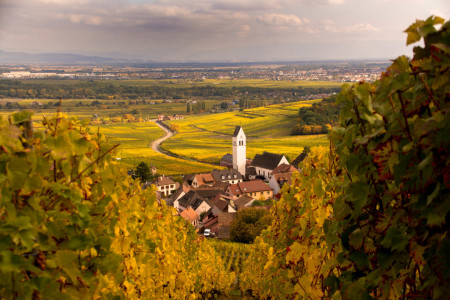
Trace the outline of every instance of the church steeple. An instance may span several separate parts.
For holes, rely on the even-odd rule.
[[[245,175],[246,163],[246,136],[241,126],[236,126],[232,139],[233,151],[233,169],[235,169],[239,171],[244,177]]]

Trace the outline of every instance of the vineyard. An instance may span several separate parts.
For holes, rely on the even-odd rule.
[[[231,136],[236,125],[243,126],[247,137],[247,155],[250,159],[256,154],[266,151],[274,153],[283,153],[291,160],[298,156],[305,146],[327,145],[326,135],[300,136],[290,136],[290,132],[296,123],[299,107],[307,107],[320,100],[309,100],[298,102],[273,105],[234,112],[193,116],[182,120],[174,120],[169,123],[176,124],[179,131],[176,136],[163,143],[164,148],[181,156],[192,157],[205,161],[218,163],[223,155],[231,151]]]
[[[450,235],[449,230],[450,198],[450,24],[437,16],[412,24],[406,31],[408,45],[423,40],[423,46],[415,46],[413,59],[402,56],[396,59],[377,82],[345,84],[337,97],[337,104],[341,104],[340,126],[333,129],[323,146],[313,147],[289,186],[285,185],[281,191],[282,196],[271,209],[272,223],[250,246],[199,237],[192,226],[179,217],[174,209],[157,200],[153,189],[142,190],[139,183],[126,175],[126,168],[117,159],[117,146],[101,131],[86,127],[87,123],[57,114],[54,118],[43,117],[40,127],[32,128],[32,113],[26,111],[0,118],[0,297],[6,299],[198,299],[230,298],[235,295],[263,299],[447,299],[450,294]],[[278,124],[273,112],[289,111],[289,106],[260,108],[229,115],[235,121],[240,118]],[[219,116],[210,116],[208,121],[193,128],[187,119],[179,122],[181,138],[211,133],[213,124],[219,122]],[[126,128],[109,128],[108,135],[127,141],[125,133],[129,132],[130,147],[147,130],[130,125]],[[264,140],[266,124],[260,125],[247,123],[250,138]],[[223,123],[214,134],[229,140],[230,123]],[[158,137],[156,130],[149,138]]]

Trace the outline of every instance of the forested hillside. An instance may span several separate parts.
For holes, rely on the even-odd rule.
[[[371,84],[363,82],[343,86],[335,105],[342,105],[338,126],[330,132],[330,147],[314,147],[291,185],[283,188],[281,198],[272,209],[272,223],[255,241],[252,249],[245,248],[245,261],[232,250],[227,255],[196,236],[193,228],[178,217],[173,209],[155,200],[154,191],[141,189],[139,184],[127,177],[126,172],[111,156],[117,146],[109,144],[101,133],[91,134],[80,121],[59,117],[42,120],[43,130],[31,130],[30,113],[24,112],[0,120],[0,296],[6,299],[110,299],[197,298],[228,297],[233,289],[240,289],[240,295],[262,299],[379,299],[446,299],[450,293],[450,239],[448,230],[450,217],[450,89],[450,24],[437,16],[417,22],[406,29],[408,45],[423,40],[423,47],[415,46],[413,59],[402,56],[396,59],[377,82]],[[221,259],[231,253],[239,273],[239,278]]]
[[[313,103],[311,107],[303,107],[299,109],[298,124],[294,127],[292,131],[292,135],[302,135],[313,134],[328,133],[333,125],[337,125],[339,117],[340,107],[336,103],[336,96],[334,95],[329,97],[325,98],[321,101],[316,103]]]

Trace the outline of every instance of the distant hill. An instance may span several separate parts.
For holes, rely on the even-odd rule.
[[[90,56],[66,53],[47,53],[33,54],[21,52],[7,52],[0,50],[0,63],[17,64],[28,64],[32,63],[53,64],[101,64],[124,63],[131,61],[115,58],[111,58],[95,56]]]

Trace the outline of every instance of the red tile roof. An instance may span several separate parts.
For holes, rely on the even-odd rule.
[[[199,215],[190,207],[184,210],[184,211],[180,213],[180,217],[181,216],[188,221],[191,222],[191,223],[199,218]]]
[[[259,192],[263,191],[267,191],[274,190],[261,180],[252,180],[254,181],[241,182],[234,184],[230,185],[229,189],[233,195],[239,195],[247,193]]]

